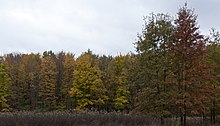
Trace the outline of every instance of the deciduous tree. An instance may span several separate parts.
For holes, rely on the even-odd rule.
[[[56,102],[57,98],[55,92],[56,94],[56,81],[57,73],[56,64],[55,60],[54,60],[52,55],[48,55],[41,59],[41,63],[40,80],[40,89],[39,93],[41,100],[42,103],[43,101],[43,107],[47,108],[52,109],[56,108]]]
[[[127,76],[128,72],[126,66],[125,67],[126,61],[127,56],[121,56],[121,55],[113,58],[111,65],[111,77],[110,75],[111,83],[109,83],[113,86],[111,87],[115,87],[113,89],[113,93],[114,95],[112,100],[113,100],[114,109],[117,110],[123,110],[129,107],[128,106],[128,105],[130,97],[129,97],[130,95],[128,83]]]
[[[11,91],[10,93],[11,79],[9,77],[8,73],[7,75],[7,70],[5,65],[1,62],[0,63],[0,107],[1,111],[6,112],[6,111],[10,111],[10,106],[8,102],[8,99],[7,99],[11,94],[10,95]]]
[[[63,75],[61,87],[61,103],[65,106],[63,107],[68,108],[72,106],[71,104],[72,104],[69,93],[70,89],[71,88],[73,84],[73,80],[74,78],[73,73],[75,68],[75,64],[74,55],[69,53],[64,55],[64,61],[63,65],[64,65],[63,71]]]
[[[212,91],[212,86],[210,82],[213,79],[211,73],[212,67],[205,60],[207,53],[207,40],[198,30],[196,19],[197,18],[194,14],[193,11],[187,8],[187,4],[185,6],[179,9],[178,16],[175,22],[176,28],[175,35],[175,40],[172,44],[170,48],[171,55],[173,60],[172,64],[173,72],[173,82],[176,88],[175,93],[173,93],[175,100],[181,119],[181,123],[186,126],[186,115],[199,115],[203,114],[207,112],[207,107],[205,103],[208,99],[209,101]]]
[[[75,69],[73,73],[73,76],[74,78],[72,87],[69,92],[70,96],[74,98],[76,103],[76,109],[84,109],[93,107],[98,109],[99,107],[103,105],[108,98],[105,93],[106,93],[106,90],[102,82],[101,77],[101,72],[97,66],[95,65],[93,60],[94,60],[92,53],[89,50],[88,52],[83,54],[79,57],[77,59],[75,63]]]
[[[23,107],[25,109],[32,109],[32,110],[36,108],[37,106],[37,102],[39,98],[38,97],[39,89],[39,85],[40,67],[40,60],[41,62],[40,56],[39,54],[35,54],[31,53],[33,54],[26,54],[22,55],[22,59],[21,63],[20,68],[22,71],[23,72],[19,74],[23,74],[24,78],[23,83],[22,81],[23,85],[24,91],[23,91],[25,95],[23,97],[25,105],[24,103]]]
[[[170,59],[168,53],[169,49],[168,46],[171,41],[172,43],[173,37],[174,27],[172,24],[172,20],[169,15],[161,14],[153,14],[145,19],[145,26],[143,30],[141,35],[138,36],[138,42],[136,43],[138,55],[139,69],[136,73],[136,78],[138,78],[139,93],[139,97],[136,104],[136,109],[150,115],[163,118],[165,116],[169,115],[170,111],[168,110],[169,104],[169,98],[168,91],[169,91],[167,83],[167,77],[170,70],[170,66],[169,61]]]

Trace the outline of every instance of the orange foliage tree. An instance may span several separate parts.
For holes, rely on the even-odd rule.
[[[180,9],[178,13],[178,18],[175,20],[176,30],[174,34],[175,38],[174,42],[170,46],[170,53],[172,57],[172,67],[173,72],[172,76],[175,89],[173,96],[173,99],[177,108],[176,112],[178,112],[181,119],[181,124],[186,125],[186,116],[191,115],[201,115],[207,112],[208,108],[206,102],[211,98],[213,90],[210,82],[214,78],[211,74],[211,67],[213,67],[204,60],[207,55],[207,40],[204,36],[199,33],[196,20],[197,17],[194,15],[193,11],[187,8],[187,5],[186,5]]]

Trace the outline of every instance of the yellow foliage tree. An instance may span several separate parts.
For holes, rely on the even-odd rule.
[[[72,87],[69,92],[70,96],[74,98],[76,102],[76,109],[94,108],[98,108],[97,109],[102,105],[103,105],[108,98],[105,94],[106,92],[106,90],[104,86],[103,85],[101,78],[101,72],[98,67],[94,64],[94,59],[91,53],[92,52],[87,52],[79,57],[76,61],[75,65],[75,69],[73,73],[73,78],[74,78]]]
[[[40,89],[39,94],[43,102],[44,107],[51,109],[55,108],[56,106],[56,99],[57,99],[55,94],[56,86],[56,78],[57,74],[56,65],[55,61],[54,61],[52,56],[47,56],[43,58],[41,62],[41,66],[40,81]]]
[[[7,98],[10,94],[9,87],[10,89],[10,79],[6,71],[6,68],[4,64],[2,62],[0,65],[0,107],[1,111],[10,111],[10,107],[8,103],[7,102]]]

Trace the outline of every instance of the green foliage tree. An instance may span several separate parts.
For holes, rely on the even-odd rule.
[[[136,75],[137,81],[136,83],[139,88],[139,100],[137,98],[136,109],[150,115],[162,118],[170,114],[169,107],[169,88],[167,78],[168,74],[170,71],[170,65],[169,63],[170,59],[168,53],[169,50],[168,45],[172,42],[173,38],[174,28],[171,17],[169,15],[159,14],[153,14],[147,18],[146,16],[145,25],[141,35],[138,36],[138,40],[136,44],[137,47],[139,67]]]
[[[213,74],[215,77],[212,82],[213,84],[214,89],[213,93],[214,92],[211,105],[210,106],[210,112],[211,122],[215,123],[216,117],[216,115],[220,115],[220,94],[218,93],[220,90],[220,33],[214,29],[211,29],[210,35],[209,38],[208,52],[208,56],[207,60],[212,64],[213,64],[214,68],[213,70]]]
[[[142,86],[139,85],[141,85],[141,81],[142,81],[139,75],[139,71],[141,70],[140,67],[139,62],[140,64],[139,59],[139,55],[133,54],[127,54],[126,56],[127,58],[125,64],[126,70],[127,76],[126,74],[127,80],[128,85],[127,83],[127,85],[129,89],[130,94],[129,105],[129,110],[131,110],[131,111],[135,109],[135,105],[136,101],[139,96],[139,95],[138,91],[141,90]]]
[[[74,98],[76,103],[76,109],[84,109],[93,107],[99,109],[99,107],[103,105],[108,98],[105,94],[106,92],[106,90],[102,82],[101,77],[101,72],[98,67],[94,64],[94,59],[91,52],[87,52],[78,57],[75,63],[75,69],[73,73],[73,76],[74,78],[72,87],[69,92],[70,96]]]
[[[130,100],[129,95],[130,95],[128,83],[127,78],[127,68],[125,67],[126,57],[127,56],[117,56],[113,58],[111,65],[111,77],[110,75],[111,84],[113,88],[113,92],[114,96],[112,97],[113,105],[115,110],[125,110],[123,109],[128,108],[129,98]]]

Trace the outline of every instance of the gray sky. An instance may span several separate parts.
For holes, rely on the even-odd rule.
[[[15,52],[29,53],[32,52],[42,52],[46,50],[52,50],[55,52],[63,51],[68,52],[72,52],[78,55],[90,48],[93,52],[97,54],[116,55],[121,53],[124,54],[135,50],[133,43],[134,43],[138,32],[140,33],[144,22],[142,17],[149,15],[151,12],[156,13],[167,13],[175,17],[179,7],[184,5],[185,1],[181,0],[101,0],[0,0],[0,54]],[[209,33],[210,28],[215,27],[218,31],[220,28],[220,7],[219,9],[220,0],[191,0],[187,2],[189,7],[195,8],[195,12],[198,16],[198,22],[201,32],[205,34]]]

